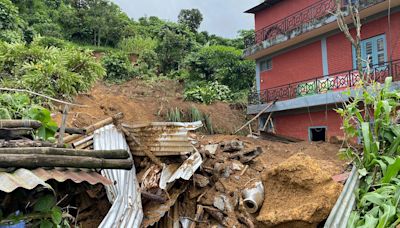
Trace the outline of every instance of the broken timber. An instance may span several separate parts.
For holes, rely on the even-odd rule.
[[[37,129],[41,127],[42,125],[40,121],[32,120],[0,120],[0,128],[28,128]]]
[[[237,130],[233,133],[235,134],[237,133],[248,125],[252,123],[254,120],[258,118],[273,105],[275,104],[277,100],[275,100],[269,104],[254,117],[242,126]]]

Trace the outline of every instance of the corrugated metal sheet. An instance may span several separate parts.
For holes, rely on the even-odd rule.
[[[193,154],[186,160],[184,162],[176,171],[172,172],[170,168],[168,167],[164,167],[161,174],[159,187],[164,190],[167,188],[167,184],[181,178],[181,179],[188,180],[192,177],[196,170],[201,166],[202,162],[202,158],[199,152],[198,153],[197,151]]]
[[[112,182],[106,178],[96,172],[90,171],[91,170],[69,169],[58,168],[52,169],[47,169],[39,168],[34,170],[30,170],[21,168],[11,173],[7,172],[0,172],[0,191],[9,193],[20,187],[31,190],[32,189],[39,185],[41,185],[47,188],[51,188],[51,186],[44,182],[48,180],[53,179],[59,182],[63,182],[67,180],[71,180],[76,183],[80,183],[86,181],[93,185],[99,183],[106,185],[112,184]]]
[[[355,190],[359,184],[359,178],[358,173],[356,167],[353,168],[340,196],[339,197],[330,214],[326,222],[325,223],[324,228],[339,228],[346,227],[350,214],[354,207],[356,198],[355,197]]]
[[[106,187],[108,199],[113,204],[108,213],[99,226],[100,228],[119,227],[130,227],[135,228],[140,226],[143,218],[143,213],[141,201],[141,197],[138,183],[136,177],[135,166],[130,170],[103,170],[102,174],[116,183],[115,185],[107,186]],[[95,131],[94,136],[94,149],[101,150],[124,149],[130,150],[122,133],[119,132],[114,125],[109,125]]]
[[[191,144],[187,135],[188,131],[191,131],[199,128],[203,126],[201,121],[191,123],[171,122],[156,122],[144,124],[130,125],[123,125],[123,127],[131,133],[139,141],[140,145],[132,145],[131,147],[133,155],[140,156],[145,156],[144,150],[150,150],[154,155],[159,156],[184,155],[193,152],[193,148]]]

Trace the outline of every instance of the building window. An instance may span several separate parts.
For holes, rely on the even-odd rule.
[[[272,69],[272,59],[265,59],[267,60],[262,60],[260,63],[260,70],[263,71],[267,71]]]
[[[327,128],[325,127],[310,127],[309,130],[309,140],[312,141],[326,141],[326,132]]]
[[[381,35],[366,39],[361,41],[361,57],[363,60],[368,60],[369,63],[371,67],[373,66],[375,67],[383,65],[387,60],[386,38],[385,35]],[[353,46],[353,67],[356,68],[357,66],[357,58],[355,49]],[[366,62],[365,61],[361,64],[365,67],[366,66]]]

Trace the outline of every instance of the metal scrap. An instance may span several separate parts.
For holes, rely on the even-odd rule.
[[[26,189],[30,190],[34,188],[39,185],[43,186],[47,188],[51,189],[50,185],[45,182],[49,180],[53,179],[59,182],[63,182],[67,180],[71,180],[76,183],[80,183],[85,181],[92,185],[100,183],[106,185],[112,184],[112,181],[104,177],[96,172],[90,170],[72,169],[47,169],[39,168],[34,170],[30,170],[21,168],[11,173],[7,172],[0,172],[0,191],[9,193],[20,187]]]
[[[107,214],[99,226],[100,228],[119,227],[139,227],[143,218],[143,213],[139,185],[136,178],[136,171],[134,165],[131,170],[103,170],[101,174],[117,183],[114,185],[106,186],[107,195],[110,202],[112,202],[112,206]],[[94,149],[103,150],[124,149],[129,150],[129,148],[122,133],[118,131],[114,125],[108,125],[95,131],[94,136]]]
[[[139,144],[132,142],[129,144],[133,155],[138,156],[146,156],[145,151],[149,151],[156,156],[186,155],[194,151],[188,137],[188,131],[195,130],[203,126],[201,121],[191,123],[171,122],[155,122],[144,124],[129,125],[123,124],[122,127],[135,137]]]

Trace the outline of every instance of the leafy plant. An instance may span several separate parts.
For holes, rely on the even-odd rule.
[[[218,82],[210,82],[212,83],[208,83],[203,86],[196,86],[191,88],[187,88],[184,93],[184,99],[186,100],[204,103],[206,104],[210,104],[215,101],[230,101],[231,99],[231,90],[227,86],[219,84]]]
[[[400,221],[400,214],[397,212],[400,199],[400,180],[398,174],[400,167],[400,125],[395,121],[400,100],[400,92],[391,89],[392,81],[392,77],[387,77],[383,86],[376,82],[361,81],[357,88],[358,91],[353,101],[346,104],[343,108],[339,108],[337,111],[343,118],[343,126],[346,136],[348,144],[344,154],[349,158],[353,160],[358,168],[361,177],[360,186],[357,192],[357,210],[352,212],[351,216],[348,223],[348,227],[395,227]],[[363,146],[363,150],[359,151],[350,144],[356,138],[361,139]]]
[[[103,57],[102,61],[103,65],[106,70],[107,73],[105,79],[110,81],[114,81],[116,82],[126,80],[131,78],[133,73],[132,70],[132,66],[128,58],[127,54],[120,52],[112,52],[107,54]]]
[[[38,227],[45,228],[60,227],[61,224],[64,227],[70,227],[67,220],[63,218],[63,213],[60,207],[57,206],[55,197],[52,195],[45,195],[41,197],[34,203],[30,213],[25,214],[21,213],[17,214],[12,214],[4,218],[3,219],[0,213],[0,224],[14,224],[18,223],[22,221],[34,224]]]
[[[182,120],[182,112],[176,107],[175,109],[173,108],[170,109],[167,113],[166,117],[167,121],[172,122],[181,122]]]

